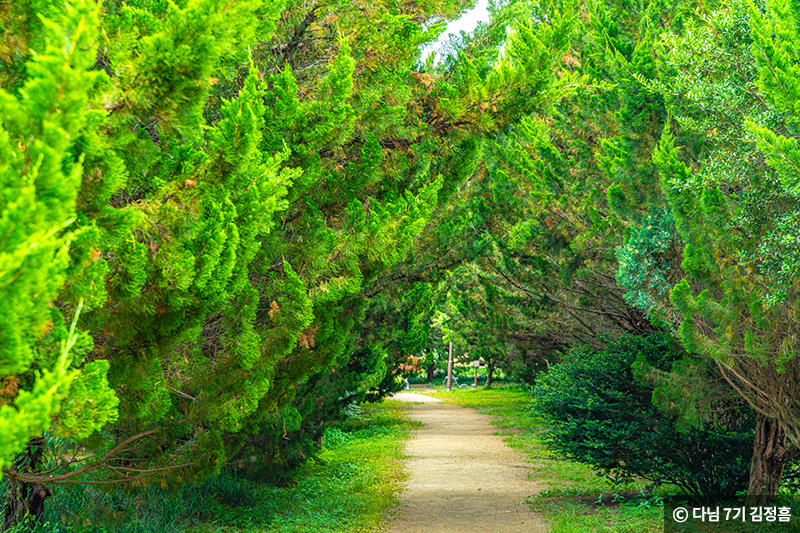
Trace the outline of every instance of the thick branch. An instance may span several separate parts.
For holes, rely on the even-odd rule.
[[[127,439],[107,453],[99,460],[86,465],[74,471],[55,476],[31,475],[21,473],[4,466],[3,471],[6,477],[27,483],[57,483],[85,473],[103,466],[115,454],[132,442],[141,438],[157,433],[161,429],[156,429],[140,433]]]

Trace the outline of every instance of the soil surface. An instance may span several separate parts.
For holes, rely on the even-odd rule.
[[[409,402],[421,402],[413,405],[410,417],[425,424],[408,443],[405,452],[409,457],[406,464],[409,474],[406,490],[402,493],[399,513],[386,533],[545,533],[547,529],[539,516],[529,511],[525,499],[539,490],[535,482],[528,479],[529,465],[502,441],[503,436],[493,434],[498,429],[490,424],[490,417],[467,408],[442,403],[437,399],[419,392],[397,392],[392,399]]]

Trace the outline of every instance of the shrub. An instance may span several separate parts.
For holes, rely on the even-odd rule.
[[[546,438],[554,449],[572,459],[597,467],[598,473],[616,481],[627,481],[634,475],[658,483],[671,482],[693,495],[710,495],[731,496],[747,487],[750,458],[754,435],[753,417],[740,411],[730,418],[727,426],[708,424],[704,427],[679,428],[676,420],[665,414],[651,403],[653,386],[635,380],[631,367],[639,355],[654,367],[668,371],[672,362],[682,358],[681,354],[671,348],[662,335],[654,334],[647,336],[624,336],[616,339],[606,338],[607,344],[602,349],[578,348],[569,352],[562,361],[540,376],[533,388],[532,412],[548,419]]]

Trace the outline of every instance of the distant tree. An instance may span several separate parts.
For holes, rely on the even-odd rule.
[[[453,276],[457,279],[452,296],[453,329],[457,336],[459,346],[468,353],[470,361],[481,360],[486,364],[487,376],[485,388],[491,388],[496,369],[508,367],[506,359],[510,333],[516,329],[513,321],[515,313],[513,309],[509,309],[507,301],[494,283],[495,279],[482,273],[474,262],[457,268]]]

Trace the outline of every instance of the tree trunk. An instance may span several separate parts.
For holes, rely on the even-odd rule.
[[[495,369],[495,365],[491,362],[487,362],[487,378],[485,386],[486,389],[490,389],[492,384],[493,374],[493,373]]]
[[[427,374],[426,379],[427,383],[432,383],[434,380],[434,375],[436,368],[436,363],[432,363],[427,367],[426,372]]]
[[[748,492],[748,505],[759,506],[774,503],[780,484],[784,469],[788,461],[797,456],[800,451],[797,447],[792,445],[786,447],[784,430],[776,419],[768,418],[758,413]]]
[[[32,517],[31,527],[42,518],[44,510],[44,500],[52,494],[49,488],[39,483],[26,483],[9,478],[5,501],[5,511],[1,531],[11,530],[16,525],[22,523],[26,516]],[[29,440],[26,450],[14,461],[14,469],[21,473],[34,473],[39,469],[43,454],[45,441],[43,437],[34,437]]]

